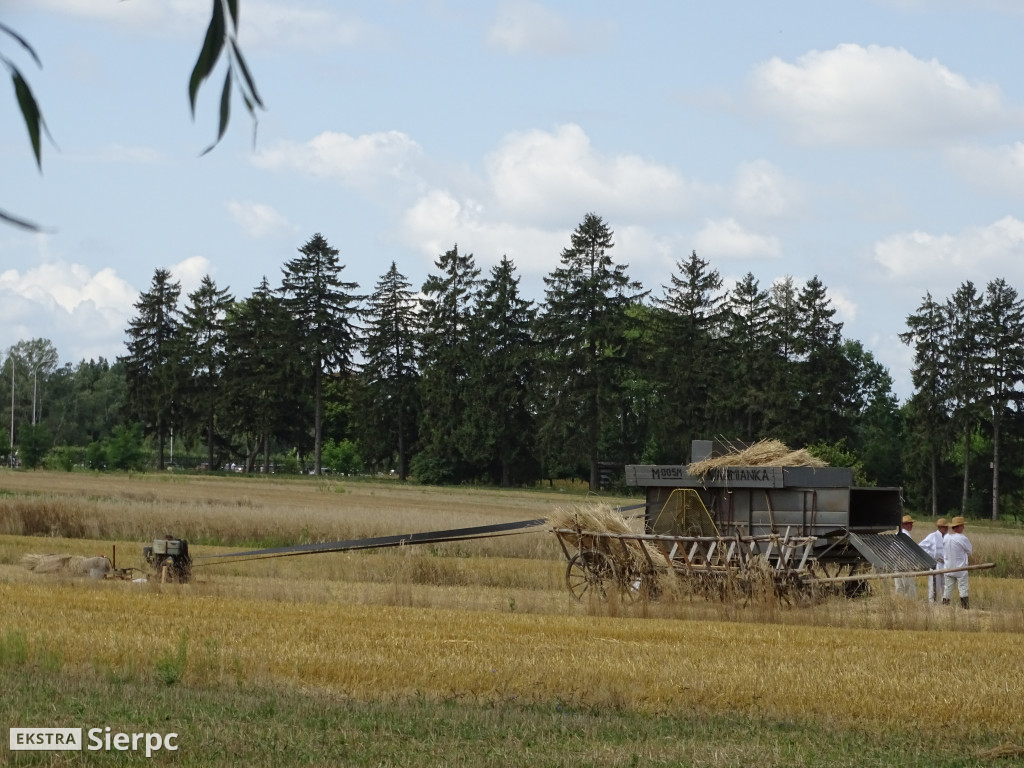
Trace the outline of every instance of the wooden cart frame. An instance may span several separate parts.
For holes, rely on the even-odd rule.
[[[567,561],[566,586],[578,601],[590,596],[605,599],[616,594],[628,600],[655,598],[665,586],[664,578],[676,579],[680,585],[708,596],[726,596],[733,589],[748,599],[759,590],[784,598],[796,593],[809,591],[813,576],[815,536],[791,536],[788,531],[781,534],[759,535],[678,536],[634,533],[616,533],[557,527],[554,532]]]

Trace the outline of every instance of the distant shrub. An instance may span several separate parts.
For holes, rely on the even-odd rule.
[[[145,467],[142,432],[138,424],[115,426],[106,445],[106,457],[109,468],[119,470],[143,470]]]
[[[339,442],[329,439],[323,447],[322,452],[322,463],[323,467],[337,473],[352,474],[362,471],[363,467],[363,462],[356,446],[352,441],[346,439]]]
[[[68,472],[72,471],[75,465],[81,461],[82,449],[72,446],[59,446],[50,450],[43,462],[44,467],[48,469]]]

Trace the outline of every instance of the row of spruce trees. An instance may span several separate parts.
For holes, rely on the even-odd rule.
[[[126,354],[112,365],[101,360],[53,370],[40,360],[56,353],[42,341],[24,342],[9,354],[11,382],[33,370],[32,427],[24,427],[22,444],[49,440],[51,445],[129,444],[132,428],[151,439],[157,469],[166,466],[168,444],[203,451],[210,469],[236,462],[249,471],[266,471],[281,450],[293,450],[319,474],[326,449],[344,441],[357,449],[364,468],[433,483],[529,484],[542,478],[583,477],[595,489],[625,463],[678,463],[688,460],[691,439],[715,437],[749,441],[768,437],[815,450],[833,463],[855,465],[861,482],[904,486],[913,505],[943,512],[956,508],[974,513],[1001,498],[1016,511],[1024,431],[1016,406],[1024,375],[1020,301],[1004,281],[994,281],[983,294],[967,283],[945,303],[926,298],[902,338],[915,352],[914,398],[900,406],[888,371],[857,341],[845,339],[824,286],[816,276],[800,286],[788,277],[763,288],[751,273],[726,291],[719,272],[695,253],[682,260],[655,293],[628,278],[628,266],[612,260],[613,233],[599,215],[587,214],[545,280],[544,300],[538,304],[521,296],[515,265],[505,257],[485,275],[457,246],[437,258],[433,272],[417,291],[393,263],[369,293],[344,279],[338,251],[317,233],[285,265],[279,287],[263,279],[248,298],[236,298],[208,277],[182,301],[180,284],[159,268],[129,324]],[[40,370],[46,397],[37,394]]]

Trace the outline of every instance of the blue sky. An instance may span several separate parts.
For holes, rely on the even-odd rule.
[[[266,106],[256,131],[237,98],[227,136],[211,154],[199,156],[215,135],[221,75],[203,89],[195,122],[190,117],[186,86],[209,16],[210,0],[0,0],[0,20],[29,40],[44,63],[41,70],[6,38],[0,45],[31,82],[52,136],[39,174],[10,90],[0,113],[0,208],[47,226],[43,235],[0,225],[0,351],[25,338],[50,338],[65,362],[121,355],[132,305],[158,268],[170,269],[187,294],[207,274],[238,297],[248,296],[264,275],[277,286],[283,265],[317,231],[339,250],[345,277],[369,293],[393,260],[417,289],[454,242],[486,271],[506,254],[516,263],[528,298],[543,299],[542,277],[555,267],[571,232],[589,211],[602,216],[615,232],[614,258],[657,296],[680,260],[695,250],[730,283],[751,271],[765,288],[787,274],[800,284],[816,274],[828,288],[846,337],[860,340],[891,371],[900,399],[910,396],[910,352],[897,337],[927,291],[944,300],[966,279],[982,288],[999,276],[1024,293],[1024,2],[986,0],[860,0],[856,2],[532,2],[242,0],[240,41]]]

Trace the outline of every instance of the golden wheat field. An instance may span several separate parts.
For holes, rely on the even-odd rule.
[[[680,711],[806,719],[847,727],[893,729],[910,720],[936,732],[953,727],[984,729],[1008,744],[1024,744],[1024,581],[980,572],[972,576],[972,611],[926,605],[922,578],[917,602],[896,599],[882,582],[865,598],[789,606],[770,601],[748,605],[672,597],[650,602],[574,601],[565,589],[565,557],[547,529],[482,540],[196,566],[192,584],[79,579],[30,573],[19,564],[25,554],[115,554],[118,567],[141,566],[141,546],[166,533],[190,540],[193,557],[240,549],[452,528],[548,516],[554,508],[587,500],[559,492],[432,488],[371,481],[0,472],[0,634],[18,632],[38,658],[58,656],[63,669],[145,669],[187,646],[182,685],[280,685],[327,691],[364,700],[395,700],[413,696],[477,703],[556,701],[653,713]],[[1019,530],[970,526],[977,559],[1021,560],[1024,538]],[[602,504],[636,503],[627,499],[601,499]]]

